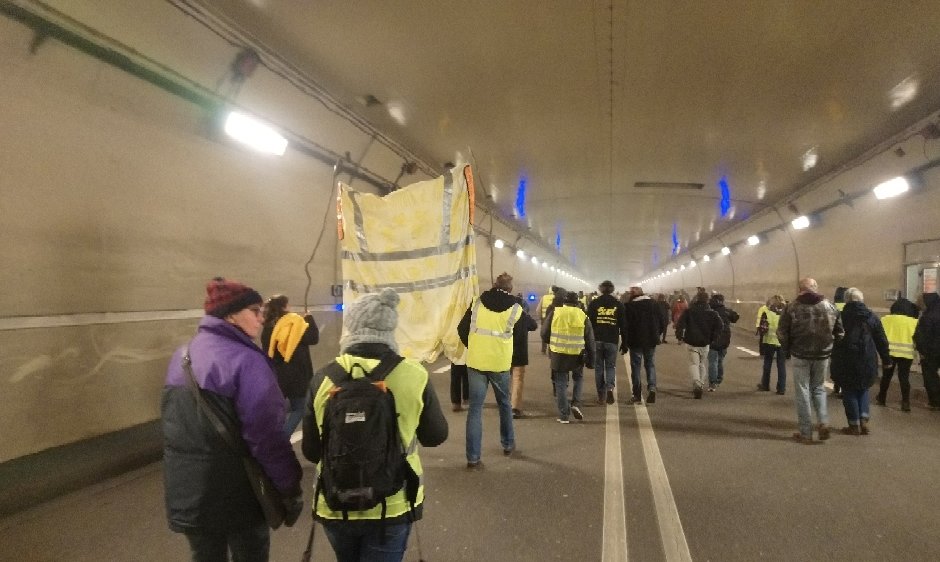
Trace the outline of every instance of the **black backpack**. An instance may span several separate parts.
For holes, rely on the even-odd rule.
[[[363,511],[382,504],[382,518],[385,518],[385,499],[407,486],[406,495],[413,506],[417,492],[417,478],[406,459],[406,453],[398,428],[394,396],[383,380],[404,358],[389,352],[369,374],[357,362],[351,369],[360,368],[366,375],[355,379],[335,361],[323,369],[324,373],[335,385],[327,399],[323,418],[322,437],[322,462],[317,486],[331,510],[342,512],[346,520],[349,511]]]

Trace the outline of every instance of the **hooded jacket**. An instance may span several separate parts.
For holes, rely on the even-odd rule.
[[[795,357],[811,360],[830,358],[834,341],[844,335],[844,331],[838,310],[833,304],[818,293],[804,292],[787,305],[781,316],[778,326],[777,334],[782,349],[786,349]]]
[[[936,293],[924,293],[925,310],[918,321],[913,338],[916,350],[921,354],[935,360],[940,360],[940,296]]]
[[[880,356],[885,364],[890,364],[889,345],[881,321],[863,302],[847,302],[840,315],[846,336],[834,342],[832,351],[831,374],[833,381],[839,383],[842,388],[847,389],[863,390],[871,386],[878,377],[878,357]]]
[[[658,304],[647,295],[643,294],[633,298],[625,306],[625,311],[627,346],[632,349],[653,349],[661,342],[662,326],[662,316]],[[622,352],[627,350],[622,347]]]
[[[482,293],[480,297],[481,304],[490,311],[498,313],[506,311],[514,305],[518,303],[515,296],[495,287]],[[528,322],[532,319],[523,311],[523,315],[515,324],[513,330],[513,365],[517,365],[517,361],[521,361],[521,357],[517,357],[517,350],[528,345],[528,332],[535,320]],[[467,309],[457,328],[458,334],[465,347],[468,346],[472,307],[472,303]]]
[[[676,339],[695,347],[703,347],[717,344],[724,324],[720,316],[705,303],[694,303],[683,312],[675,326]]]
[[[584,353],[579,355],[571,355],[549,351],[551,371],[563,372],[573,371],[583,366],[593,369],[595,360],[596,344],[592,325],[590,319],[586,319],[583,332],[584,342]],[[544,344],[550,343],[552,322],[554,318],[555,310],[563,306],[578,307],[580,303],[575,304],[564,304],[550,309],[541,330],[541,337]]]
[[[615,297],[609,294],[604,294],[592,300],[588,307],[587,314],[591,322],[596,342],[611,343],[618,346],[622,337],[626,341],[625,321],[624,319],[625,313],[624,305]]]
[[[737,322],[740,318],[739,314],[735,311],[726,307],[723,302],[712,299],[708,305],[718,314],[722,321],[723,326],[717,339],[712,348],[717,350],[726,349],[730,346],[731,336],[731,325]]]

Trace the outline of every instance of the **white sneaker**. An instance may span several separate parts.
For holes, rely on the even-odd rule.
[[[571,406],[570,410],[575,419],[580,421],[584,419],[584,416],[582,412],[579,407],[575,406]]]

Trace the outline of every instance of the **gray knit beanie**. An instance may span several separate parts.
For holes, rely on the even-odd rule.
[[[340,348],[344,351],[352,345],[360,343],[384,343],[397,353],[398,349],[394,334],[398,319],[396,308],[401,299],[393,289],[386,288],[377,294],[367,294],[362,296],[344,311],[344,334],[340,342]]]

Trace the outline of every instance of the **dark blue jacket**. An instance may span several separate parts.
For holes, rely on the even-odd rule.
[[[848,302],[840,314],[846,335],[834,342],[831,358],[831,378],[844,389],[862,390],[870,387],[879,376],[878,359],[879,355],[884,363],[890,363],[888,342],[880,320],[863,302]]]

